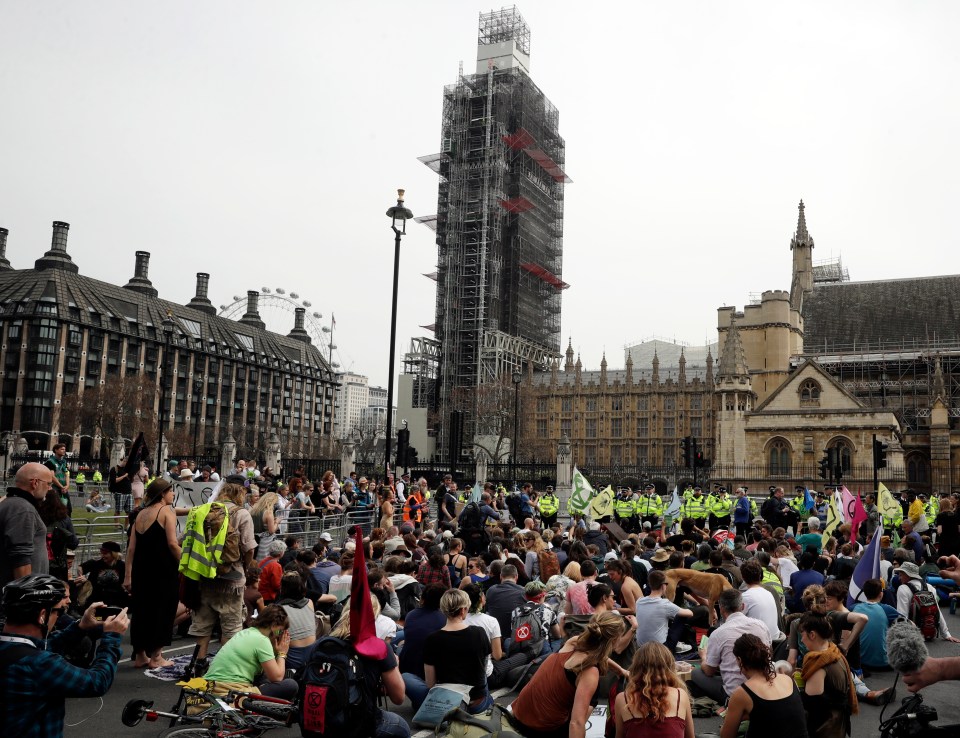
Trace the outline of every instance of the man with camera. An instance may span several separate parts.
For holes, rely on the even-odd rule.
[[[121,638],[129,623],[125,609],[104,608],[102,602],[93,603],[84,613],[80,621],[72,623],[65,629],[48,634],[55,620],[65,608],[68,598],[64,582],[45,574],[33,574],[13,580],[3,588],[2,605],[6,620],[0,640],[0,732],[9,736],[63,736],[66,697],[102,697],[112,685],[121,653]],[[88,669],[73,666],[60,653],[84,636],[84,631],[99,630],[103,633],[97,653]]]

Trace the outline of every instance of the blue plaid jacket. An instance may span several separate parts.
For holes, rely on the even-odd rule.
[[[75,622],[62,631],[53,632],[46,641],[18,636],[14,641],[0,640],[0,662],[5,664],[0,670],[0,735],[15,736],[57,737],[63,735],[65,708],[65,697],[102,697],[113,683],[121,653],[121,636],[114,633],[104,633],[96,655],[89,669],[75,667],[58,654],[85,635]],[[5,663],[4,652],[15,648],[21,654],[10,663]],[[32,652],[24,642],[32,643],[36,647]]]

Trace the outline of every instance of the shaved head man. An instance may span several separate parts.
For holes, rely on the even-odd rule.
[[[46,548],[46,527],[40,517],[37,506],[51,488],[54,477],[53,471],[41,464],[32,462],[23,465],[16,474],[14,488],[8,488],[6,497],[0,505],[0,587],[17,578],[33,574],[47,574],[49,566]]]

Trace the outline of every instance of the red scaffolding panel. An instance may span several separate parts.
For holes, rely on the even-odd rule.
[[[536,142],[533,136],[521,126],[515,133],[502,136],[503,141],[512,149],[517,150],[525,149],[535,144]]]
[[[521,268],[537,277],[559,290],[567,289],[570,285],[543,267],[535,263],[529,262],[519,264]]]
[[[555,181],[560,182],[568,183],[572,182],[571,178],[558,166],[551,157],[541,150],[536,148],[525,148],[524,152],[544,169]]]
[[[499,202],[502,207],[509,212],[514,213],[522,213],[532,209],[535,207],[534,203],[522,196],[509,199],[501,199]]]

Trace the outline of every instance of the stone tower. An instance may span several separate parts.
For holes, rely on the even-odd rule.
[[[723,464],[743,464],[746,460],[745,415],[752,410],[756,399],[737,323],[737,315],[733,313],[728,327],[719,362],[714,393],[717,398],[715,432],[716,462]]]
[[[814,241],[808,232],[805,217],[805,207],[802,199],[798,205],[799,210],[797,228],[790,243],[790,248],[793,255],[790,300],[791,307],[797,311],[801,311],[804,296],[812,292],[814,284],[812,251],[814,247]]]

